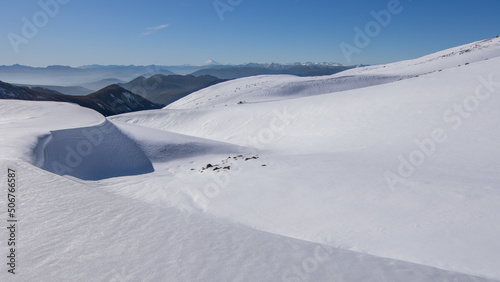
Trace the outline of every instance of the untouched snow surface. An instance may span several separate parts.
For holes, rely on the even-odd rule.
[[[105,119],[97,113],[73,105],[47,102],[0,101],[1,170],[16,169],[18,176],[18,274],[14,277],[5,270],[0,275],[0,281],[48,281],[71,280],[112,281],[500,281],[500,147],[499,110],[500,106],[499,38],[442,51],[416,60],[352,70],[332,76],[305,79],[289,76],[261,76],[230,81],[192,94],[162,110],[126,114]],[[49,169],[55,161],[70,165],[71,174]],[[104,129],[114,128],[109,135],[89,134]],[[77,152],[68,158],[68,146]],[[2,243],[2,252],[7,255],[7,245]],[[4,227],[2,238],[9,237]],[[0,204],[6,206],[5,196]]]
[[[254,103],[330,93],[382,84],[436,72],[500,56],[500,37],[497,37],[449,49],[413,60],[404,61],[385,65],[381,65],[352,69],[331,76],[313,77],[299,77],[287,75],[264,75],[255,77],[245,78],[218,84],[191,94],[167,106],[166,109],[182,109],[205,108],[225,106],[230,106],[241,102],[246,103]]]

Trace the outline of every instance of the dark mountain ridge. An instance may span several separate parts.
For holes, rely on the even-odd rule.
[[[195,76],[191,75],[182,76],[184,75],[169,75],[167,76],[159,74],[148,78],[141,76],[127,83],[121,84],[119,85],[128,90],[138,94],[151,101],[157,103],[167,105],[194,92],[227,80],[208,75]]]
[[[191,74],[196,76],[205,75],[209,75],[224,79],[233,79],[252,76],[261,75],[284,74],[300,76],[317,76],[330,75],[341,72],[356,66],[327,65],[301,64],[284,65],[280,64],[271,64],[267,65],[259,64],[247,64],[249,65],[231,66],[216,66],[199,70]]]
[[[0,81],[0,99],[10,99],[36,101],[50,101],[74,103],[94,110],[106,116],[109,116],[123,113],[162,108],[164,105],[156,104],[115,84],[104,88],[94,93],[84,96],[71,96],[54,92],[48,93],[38,90],[26,87],[22,87],[16,86]]]

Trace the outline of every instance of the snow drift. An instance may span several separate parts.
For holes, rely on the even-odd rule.
[[[204,211],[265,231],[314,242],[321,242],[324,236],[332,236],[333,246],[470,274],[499,278],[500,245],[496,239],[500,234],[497,218],[500,213],[499,174],[495,172],[500,168],[500,131],[495,123],[500,119],[498,93],[500,89],[498,67],[500,63],[499,37],[442,52],[411,61],[347,71],[338,75],[364,76],[371,72],[375,76],[405,75],[405,79],[373,86],[312,96],[305,90],[299,96],[289,95],[289,82],[297,78],[275,78],[284,81],[271,99],[257,99],[250,103],[237,104],[237,100],[252,101],[258,93],[249,91],[235,100],[231,93],[236,89],[247,89],[247,85],[263,85],[264,77],[236,80],[204,90],[203,95],[195,93],[162,110],[116,116],[111,119],[187,135],[256,148],[261,156],[258,164],[246,163],[238,175],[229,174],[229,180],[216,182],[221,192],[205,206]],[[200,197],[189,187],[204,187],[211,176],[183,176],[179,171],[179,179],[171,182],[183,185],[177,191],[191,196],[196,203]],[[127,193],[148,201],[131,187]],[[329,81],[332,77],[323,77],[314,82]]]
[[[70,129],[52,131],[50,135],[41,139],[38,147],[39,153],[36,162],[40,168],[62,175],[70,175],[85,180],[97,180],[114,177],[149,173],[154,171],[152,163],[136,143],[125,135],[115,126],[110,121],[105,121],[103,124],[91,127]]]
[[[489,39],[449,49],[416,59],[384,65],[379,65],[352,69],[329,76],[313,77],[299,77],[288,75],[267,75],[238,79],[218,84],[191,94],[167,106],[166,109],[188,109],[218,107],[234,105],[241,102],[246,103],[255,103],[302,97],[338,92],[383,84],[458,67],[500,56],[500,37]]]
[[[106,119],[92,111],[63,103],[0,101],[0,125],[1,167],[19,170],[23,215],[21,280],[71,280],[278,281],[492,281],[500,279],[500,226],[497,221],[500,214],[500,130],[498,126],[500,102],[499,38],[462,46],[414,60],[386,65],[355,69],[335,76],[314,78],[305,82],[292,76],[258,77],[236,80],[204,90],[166,109],[120,115]],[[102,138],[83,130],[103,130],[112,125],[114,129],[98,148],[90,147]],[[62,173],[51,167],[55,161],[76,171]],[[100,179],[91,182],[69,176],[71,172],[79,178]],[[31,164],[66,175],[62,177]],[[94,166],[108,172],[100,176]],[[0,281],[8,281],[4,273],[0,273]]]

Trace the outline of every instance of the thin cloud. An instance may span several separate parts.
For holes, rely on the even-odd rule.
[[[157,32],[163,29],[168,27],[169,25],[170,24],[166,24],[162,25],[153,27],[149,27],[145,29],[145,30],[142,34],[142,36],[147,36]]]

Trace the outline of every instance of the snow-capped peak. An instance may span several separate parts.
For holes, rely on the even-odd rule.
[[[217,65],[221,65],[221,64],[211,59],[210,59],[203,64],[205,66]]]

